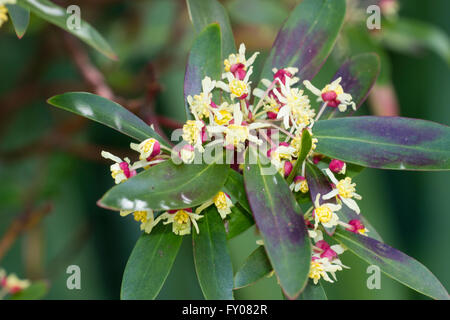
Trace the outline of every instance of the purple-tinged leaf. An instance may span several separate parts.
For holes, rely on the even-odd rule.
[[[323,200],[322,197],[327,194],[333,190],[331,185],[326,175],[318,168],[314,165],[307,163],[306,166],[306,178],[308,185],[311,200],[314,206],[316,197],[319,193],[321,195],[320,200],[320,204],[327,203],[337,204],[335,197],[327,200]],[[335,227],[331,228],[324,228],[327,233],[331,236],[335,232]]]
[[[375,83],[380,71],[380,60],[377,54],[372,53],[363,54],[357,55],[345,62],[336,73],[333,77],[330,83],[340,77],[342,78],[340,83],[345,93],[351,94],[357,109],[361,106],[368,96],[371,89]],[[355,112],[349,107],[346,112],[340,112],[336,109],[328,106],[322,116],[322,119],[345,116]]]
[[[202,81],[207,75],[213,80],[220,80],[221,74],[221,38],[219,25],[216,23],[208,26],[200,33],[196,39],[190,52],[187,64],[184,82],[184,93],[187,119],[192,119],[193,118],[188,106],[187,98],[190,94],[192,96],[200,94],[202,91]]]
[[[329,157],[367,167],[385,169],[408,170],[450,170],[450,130],[448,126],[424,120],[396,117],[361,116],[318,121],[313,128],[314,135],[318,140],[316,152],[323,154]]]
[[[236,273],[234,279],[234,283],[235,289],[243,288],[249,286],[253,284],[264,277],[269,275],[273,269],[263,245],[254,250],[251,254],[245,261],[241,267]]]
[[[446,290],[435,276],[424,266],[416,260],[388,245],[371,238],[339,229],[335,233],[334,238],[359,257],[372,265],[376,265],[387,275],[400,283],[434,299],[449,300],[449,296]]]
[[[302,212],[286,182],[279,173],[268,175],[261,163],[262,158],[248,152],[246,158],[248,162],[250,155],[256,160],[257,164],[245,164],[244,173],[244,179],[247,196],[255,221],[263,239],[265,248],[280,284],[286,295],[293,299],[297,297],[306,284],[310,267],[311,248]],[[250,148],[253,153],[257,151]]]
[[[313,280],[311,279],[310,278],[307,285],[297,300],[328,300],[327,296],[323,287],[320,281],[316,284],[314,284]]]
[[[298,67],[299,71],[297,75],[302,80],[311,80],[317,73],[320,69],[330,53],[333,47],[344,20],[346,3],[345,0],[304,0],[293,11],[278,34],[270,54],[264,66],[262,74],[262,78],[272,79],[272,68]]]

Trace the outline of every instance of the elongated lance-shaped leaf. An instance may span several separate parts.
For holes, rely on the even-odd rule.
[[[344,20],[346,3],[345,0],[304,0],[293,11],[278,34],[270,54],[264,66],[262,73],[262,78],[272,79],[272,68],[295,67],[299,69],[297,76],[302,80],[311,80],[318,72],[330,53],[333,47]]]
[[[233,202],[238,202],[243,208],[249,212],[251,211],[247,198],[245,191],[244,182],[243,176],[239,173],[232,169],[231,168],[229,174],[224,186],[224,190],[231,198]]]
[[[227,239],[231,239],[242,233],[251,227],[255,223],[251,214],[244,209],[238,204],[235,204],[231,209],[231,213],[227,217],[224,223],[227,236]]]
[[[228,15],[224,7],[216,0],[186,0],[190,18],[194,26],[195,30],[199,33],[208,25],[212,23],[217,23],[220,25],[222,44],[222,60],[229,56],[228,55],[236,52],[236,48],[233,33]]]
[[[244,171],[244,179],[247,196],[256,224],[262,236],[267,253],[284,292],[292,299],[296,298],[305,286],[310,266],[311,248],[302,212],[286,182],[280,174],[271,172],[261,164],[270,162],[267,158],[261,161],[262,155],[257,156],[254,148],[248,149]]]
[[[369,237],[342,230],[339,228],[335,233],[334,238],[359,257],[370,264],[378,266],[386,275],[415,290],[434,299],[438,299],[449,300],[449,296],[446,290],[434,275],[424,266],[416,260],[390,246]]]
[[[187,118],[192,119],[193,117],[190,111],[187,97],[189,96],[199,95],[202,91],[202,80],[207,76],[214,80],[220,80],[222,67],[221,52],[221,37],[219,24],[215,23],[208,26],[198,35],[189,54],[184,81],[184,94]]]
[[[8,13],[11,18],[11,20],[17,36],[20,40],[23,37],[28,27],[30,18],[30,10],[26,8],[24,8],[18,5],[8,4],[6,6],[8,10]]]
[[[254,250],[251,254],[245,261],[244,263],[236,273],[234,279],[234,288],[238,289],[249,286],[253,284],[264,277],[269,275],[273,269],[265,250],[263,245]]]
[[[327,200],[322,199],[323,196],[327,194],[333,190],[329,181],[326,175],[318,168],[314,165],[307,163],[306,166],[306,178],[307,182],[312,203],[314,206],[317,195],[320,194],[319,204],[328,203],[336,204],[336,199],[332,198]],[[329,228],[324,228],[329,235],[333,235],[334,231],[335,231],[335,227]]]
[[[303,291],[300,295],[297,300],[326,300],[328,299],[326,295],[325,291],[320,281],[316,284],[314,284],[313,280],[309,279],[308,283]]]
[[[72,7],[75,11],[70,11],[71,7],[63,8],[47,0],[17,0],[17,4],[29,10],[36,15],[45,20],[57,26],[74,35],[110,59],[117,60],[117,56],[103,37],[89,24],[80,18],[81,12],[77,12],[78,8]]]
[[[224,225],[220,216],[215,206],[210,206],[206,211],[203,218],[198,221],[199,231],[198,235],[194,230],[192,235],[195,267],[200,286],[205,298],[209,300],[233,300],[233,273],[231,260],[228,249]]]
[[[318,141],[316,152],[344,161],[367,167],[385,169],[408,170],[450,170],[450,127],[424,120],[396,117],[361,116],[363,117],[351,117],[319,121],[314,125],[313,132]]]
[[[301,142],[301,146],[299,151],[298,149],[299,155],[295,164],[292,171],[287,180],[288,184],[290,184],[298,173],[299,168],[302,166],[304,161],[308,155],[311,150],[312,146],[312,138],[310,132],[306,129],[305,128],[302,132]]]
[[[106,208],[116,210],[141,210],[145,209],[162,210],[190,208],[199,205],[213,198],[222,188],[229,172],[226,165],[220,165],[215,163],[209,164],[187,164],[176,165],[170,159],[164,162],[152,167],[120,184],[110,189],[102,198],[99,202],[99,205]]]
[[[146,300],[155,299],[160,291],[169,273],[174,262],[181,244],[184,237],[173,234],[171,224],[165,225],[161,223],[155,226],[150,234],[143,234],[138,240],[131,254],[126,266],[123,277],[121,291],[121,299],[128,300]]]
[[[331,82],[341,77],[342,79],[340,83],[344,91],[352,96],[353,101],[356,105],[356,109],[358,109],[366,99],[376,80],[380,71],[380,60],[377,54],[373,53],[366,53],[354,56],[343,64],[333,77]],[[346,112],[340,112],[335,108],[327,106],[326,109],[321,118],[324,119],[336,117],[346,116],[353,113],[353,109],[349,106]]]
[[[137,140],[142,141],[148,138],[154,138],[167,147],[169,147],[168,143],[149,126],[145,122],[129,111],[120,105],[103,97],[94,94],[83,92],[71,92],[51,97],[47,102],[54,106],[74,113],[112,128]]]

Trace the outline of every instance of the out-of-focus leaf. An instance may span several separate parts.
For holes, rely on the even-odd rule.
[[[198,235],[194,230],[192,236],[193,242],[194,258],[196,271],[200,286],[205,298],[209,300],[233,300],[233,273],[231,260],[227,244],[225,229],[221,218],[215,206],[210,206],[206,211],[203,218],[198,221],[199,231]]]
[[[105,39],[89,24],[80,18],[80,25],[75,27],[74,13],[70,12],[63,8],[47,0],[17,0],[17,4],[29,10],[41,18],[57,26],[74,35],[89,45],[103,54],[110,59],[117,60],[117,57]],[[74,26],[71,25],[73,21]]]
[[[231,168],[229,174],[224,186],[224,190],[231,198],[233,202],[238,202],[243,208],[249,212],[251,211],[247,198],[245,191],[244,182],[243,176]]]
[[[103,97],[94,94],[83,92],[71,92],[51,97],[47,102],[54,106],[74,113],[105,125],[136,139],[142,141],[148,138],[156,138],[162,145],[169,146],[167,142],[142,120],[120,105]]]
[[[215,163],[207,164],[187,164],[176,165],[170,160],[164,162],[152,167],[120,184],[113,187],[103,196],[99,203],[103,207],[115,210],[141,210],[145,209],[164,210],[190,208],[202,204],[216,195],[222,188],[227,178],[229,172],[226,165],[220,165]]]
[[[249,286],[261,279],[265,276],[269,275],[273,269],[265,250],[263,245],[254,250],[251,254],[245,261],[244,263],[236,273],[234,279],[234,288],[238,289]]]
[[[229,214],[224,222],[226,232],[227,236],[227,239],[231,239],[245,231],[254,225],[254,220],[250,213],[243,209],[238,205],[234,205],[231,209],[231,214]]]
[[[335,233],[334,238],[359,257],[370,264],[378,266],[381,270],[390,277],[411,288],[423,294],[435,299],[449,300],[449,296],[446,290],[434,275],[424,266],[416,260],[401,252],[385,244],[374,239],[350,232],[339,229]]]
[[[243,1],[239,0],[235,0],[227,2],[227,7],[230,13],[230,16],[233,21],[240,24],[255,25],[263,25],[279,27],[283,22],[288,14],[288,9],[277,1],[269,0],[247,0]]]
[[[333,47],[344,19],[346,5],[345,0],[304,0],[293,11],[278,34],[270,54],[264,66],[261,77],[269,79],[272,78],[272,68],[298,67],[299,71],[297,75],[301,80],[311,79],[316,75],[327,58]]]
[[[424,120],[395,117],[362,116],[364,117],[350,117],[337,119],[318,121],[314,126],[313,132],[318,141],[316,152],[344,161],[353,163],[363,166],[384,169],[413,170],[450,170],[450,127]]]
[[[313,280],[309,279],[308,283],[303,291],[297,300],[326,300],[328,299],[325,292],[323,287],[319,281],[317,284],[314,284]]]
[[[222,60],[230,54],[236,52],[236,48],[233,34],[228,15],[224,7],[216,0],[186,0],[190,18],[198,34],[208,25],[212,23],[219,23],[222,36]]]
[[[36,281],[31,284],[28,288],[21,291],[15,294],[10,297],[11,300],[39,300],[43,298],[44,298],[48,291],[48,283],[44,281]]]
[[[299,155],[290,175],[289,176],[287,180],[288,184],[290,184],[293,180],[297,174],[297,172],[308,155],[311,150],[312,146],[312,138],[310,133],[308,130],[304,129],[302,132],[301,143],[301,148],[299,151]]]
[[[384,21],[380,35],[383,42],[392,49],[405,53],[414,53],[420,50],[427,49],[433,51],[443,59],[446,63],[450,65],[450,42],[448,37],[443,30],[424,22],[402,18],[394,21]]]
[[[8,14],[10,15],[12,23],[14,27],[16,34],[19,39],[23,37],[28,27],[30,18],[30,13],[29,9],[24,8],[18,5],[7,4],[6,6],[8,10]]]
[[[150,234],[143,234],[138,240],[131,254],[126,266],[123,277],[121,291],[121,299],[126,300],[146,300],[155,299],[162,287],[168,275],[177,255],[180,246],[184,237],[176,235],[172,232],[170,224],[166,225],[159,223]]]
[[[319,199],[320,204],[325,203],[329,203],[336,204],[336,199],[332,198],[327,200],[323,200],[322,197],[333,190],[329,181],[326,175],[318,168],[314,165],[307,163],[306,166],[306,178],[312,203],[314,204],[316,199],[317,195],[320,194],[320,201]],[[325,230],[329,235],[333,235],[335,230],[335,226],[331,228],[325,228]]]
[[[221,51],[221,41],[220,28],[218,24],[211,24],[204,29],[197,37],[190,52],[187,64],[184,83],[184,93],[187,119],[192,119],[193,117],[189,109],[189,105],[187,101],[187,97],[197,95],[202,92],[202,80],[207,76],[214,80],[220,80],[222,68]]]
[[[340,77],[342,78],[340,85],[344,88],[344,92],[351,94],[357,109],[359,108],[366,99],[372,87],[375,83],[380,70],[380,61],[377,55],[373,53],[367,53],[354,56],[343,64],[333,77],[332,80],[333,81]],[[322,116],[322,119],[335,117],[339,117],[353,113],[352,109],[348,108],[347,112],[342,113],[335,108],[327,107],[327,109]]]
[[[244,179],[247,196],[257,226],[262,236],[267,253],[277,275],[280,284],[286,294],[291,298],[295,299],[305,286],[310,266],[311,252],[310,244],[302,212],[286,182],[278,172],[265,172],[261,159],[262,155],[257,156],[254,148],[249,148],[246,157],[246,162],[244,170]],[[255,160],[256,164],[249,164]]]

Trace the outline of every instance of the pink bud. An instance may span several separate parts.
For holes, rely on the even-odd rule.
[[[321,155],[315,155],[313,158],[313,163],[316,164],[317,164],[321,161],[322,157]]]
[[[218,106],[212,101],[211,100],[210,106],[214,108],[218,108]]]
[[[280,79],[280,81],[284,84],[285,84],[286,78],[286,76],[290,78],[292,77],[292,74],[288,72],[288,71],[284,69],[279,69],[274,75],[274,80],[276,79]]]
[[[129,169],[129,164],[126,162],[124,161],[119,164],[119,165],[124,174],[126,178],[130,178],[131,177],[131,173]]]
[[[294,183],[296,183],[306,180],[305,177],[299,175],[294,178]]]
[[[358,231],[364,229],[365,227],[360,220],[356,219],[355,219],[348,221],[348,224],[352,226],[351,228],[347,228],[346,230],[354,233],[358,233]]]
[[[337,96],[336,92],[332,91],[328,91],[324,93],[323,92],[321,96],[323,100],[324,101],[331,101],[336,100]]]
[[[231,73],[233,73],[236,78],[240,80],[243,80],[245,77],[246,76],[245,65],[241,63],[237,63],[239,64],[233,64],[230,69]]]
[[[286,142],[283,142],[279,143],[279,146],[284,146],[289,147],[290,145],[290,144]]]
[[[346,166],[345,162],[342,161],[337,159],[332,159],[329,165],[329,168],[332,172],[337,173],[344,173],[341,171],[345,170],[345,166]]]
[[[267,115],[269,119],[275,120],[277,117],[277,113],[269,111],[268,113],[267,111]]]
[[[292,171],[293,167],[292,163],[288,161],[285,161],[284,166],[284,174],[285,178],[289,176]]]
[[[153,158],[161,153],[161,147],[159,142],[157,141],[156,141],[153,146],[153,150],[151,154],[147,159],[149,161]]]

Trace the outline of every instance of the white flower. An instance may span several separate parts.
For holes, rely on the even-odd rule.
[[[193,162],[195,158],[195,151],[194,147],[188,144],[186,145],[184,145],[180,151],[179,154],[180,159],[186,164],[189,164]]]
[[[120,215],[124,217],[132,213],[134,217],[135,221],[141,222],[140,229],[146,233],[149,234],[157,222],[155,224],[154,214],[153,210],[149,209],[150,210],[134,211],[122,211],[121,210]]]
[[[327,228],[331,228],[337,225],[339,221],[339,218],[335,211],[339,211],[342,207],[339,205],[329,203],[325,203],[321,205],[319,201],[321,196],[321,195],[317,193],[314,205],[315,205],[314,213],[315,225],[314,229],[317,229],[318,223],[322,223],[323,226]]]
[[[134,143],[130,143],[130,148],[140,153],[140,157],[139,157],[141,160],[154,157],[155,156],[160,154],[161,148],[159,143],[156,139],[150,138],[145,140],[138,144]]]
[[[274,92],[278,99],[283,105],[278,112],[277,119],[282,119],[285,128],[290,128],[290,122],[292,121],[297,130],[301,130],[311,124],[316,112],[311,108],[309,98],[303,94],[303,90],[296,88],[291,88],[291,81],[287,77],[284,85],[280,80],[280,89],[274,89]]]
[[[354,211],[359,214],[360,213],[360,209],[355,200],[351,199],[354,198],[361,201],[362,197],[354,191],[356,191],[355,187],[356,183],[352,183],[351,177],[347,177],[338,181],[335,177],[333,173],[327,168],[325,171],[331,181],[335,186],[332,191],[322,197],[322,199],[327,200],[337,196],[339,196],[339,199],[347,206]]]
[[[191,222],[195,228],[197,233],[199,233],[199,229],[196,221],[202,218],[203,216],[196,214],[192,213],[191,209],[182,209],[178,210],[173,210],[166,212],[162,214],[156,219],[156,223],[163,219],[167,220],[162,223],[167,224],[172,223],[173,225],[172,230],[175,234],[180,235],[185,235],[191,233]]]
[[[318,259],[314,256],[311,262],[309,274],[309,278],[313,279],[314,284],[317,284],[321,278],[326,281],[333,283],[334,282],[328,275],[330,272],[335,280],[336,280],[335,272],[343,270],[341,265],[331,263],[328,258],[322,258]]]
[[[227,215],[231,213],[231,209],[233,206],[233,204],[229,196],[224,192],[220,191],[211,199],[207,201],[200,206],[195,210],[195,213],[198,214],[204,210],[206,208],[213,204],[215,205],[222,219],[225,219]]]
[[[14,294],[19,292],[27,288],[32,284],[29,280],[22,280],[18,278],[15,274],[10,274],[8,277],[3,269],[0,269],[0,287],[2,287],[4,292],[11,294]]]
[[[187,120],[186,124],[183,127],[183,132],[182,137],[184,141],[191,145],[196,149],[203,153],[204,149],[202,145],[202,130],[204,126],[204,122],[197,120]]]
[[[226,73],[231,72],[231,73],[235,72],[235,70],[231,70],[241,67],[245,71],[253,64],[256,58],[259,54],[259,52],[255,52],[248,60],[245,56],[246,48],[244,44],[245,43],[241,43],[238,54],[230,54],[228,58],[224,60],[224,69]]]
[[[136,171],[132,167],[130,164],[130,161],[127,157],[123,160],[120,158],[108,152],[102,150],[101,154],[103,158],[109,159],[115,162],[114,164],[110,166],[111,175],[115,181],[116,185],[122,182],[135,175],[136,175]]]
[[[216,87],[221,89],[226,92],[230,93],[232,99],[237,98],[241,99],[245,99],[251,91],[249,79],[253,71],[253,67],[250,67],[243,80],[237,79],[230,73],[223,74],[223,78],[225,78],[228,80],[228,84],[222,81],[218,81],[216,84]]]
[[[353,110],[356,110],[356,104],[352,100],[352,96],[344,91],[340,83],[343,78],[340,77],[334,81],[330,84],[326,85],[322,90],[320,90],[314,86],[311,82],[307,80],[303,81],[304,86],[318,97],[318,101],[327,102],[327,105],[331,107],[338,107],[340,112],[344,112],[347,110],[347,106],[351,106]]]
[[[194,97],[189,95],[187,98],[188,103],[190,106],[191,113],[194,115],[197,120],[206,117],[207,119],[210,115],[211,106],[212,98],[212,92],[216,85],[216,81],[212,81],[210,77],[205,77],[202,81],[202,92],[198,95],[194,95]]]

